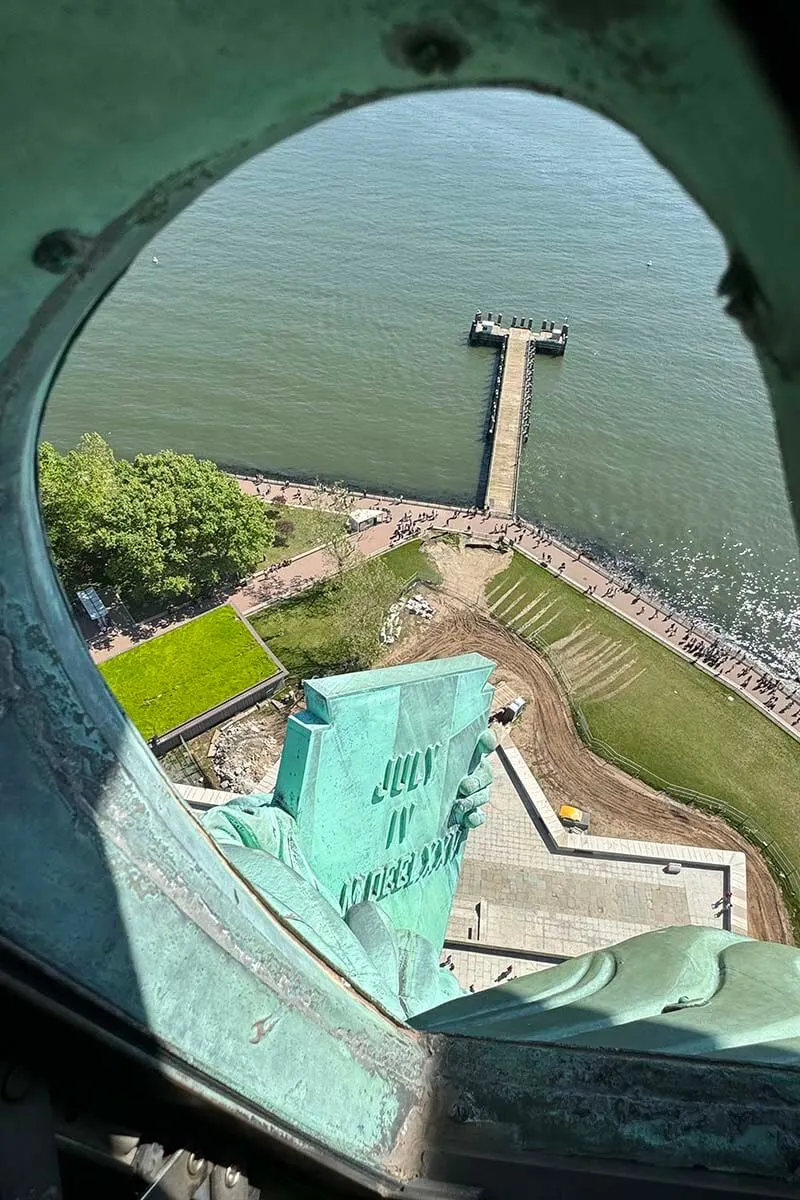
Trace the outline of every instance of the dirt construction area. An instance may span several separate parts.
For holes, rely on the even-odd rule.
[[[482,593],[486,580],[502,568],[502,556],[484,550],[460,551],[441,544],[432,547],[432,555],[444,577],[443,589],[430,594],[437,609],[437,617],[404,638],[381,665],[478,651],[498,663],[492,679],[502,697],[519,694],[530,700],[526,709],[514,726],[513,739],[554,808],[565,802],[591,811],[593,835],[668,842],[743,851],[747,857],[748,923],[751,937],[794,945],[790,924],[779,892],[759,851],[719,818],[704,814],[655,791],[592,753],[579,738],[561,688],[547,662],[528,645],[489,615]]]

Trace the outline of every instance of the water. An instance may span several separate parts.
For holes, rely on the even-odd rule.
[[[577,107],[549,98],[494,91],[411,97],[352,112],[295,138],[245,166],[161,233],[94,318],[57,382],[44,434],[64,447],[89,428],[102,432],[121,455],[172,447],[235,465],[301,477],[341,478],[380,491],[473,502],[482,466],[492,351],[466,347],[465,332],[476,308],[537,319],[570,317],[571,335],[564,360],[538,360],[531,436],[520,480],[520,511],[646,579],[655,591],[730,633],[763,658],[799,673],[800,569],[764,386],[751,352],[714,292],[726,262],[721,240],[700,211],[629,135]]]

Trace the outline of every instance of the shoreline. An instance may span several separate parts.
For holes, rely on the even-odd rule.
[[[451,532],[473,537],[482,545],[513,549],[605,608],[722,684],[732,694],[746,701],[795,741],[800,741],[800,685],[782,679],[769,667],[728,638],[656,599],[585,554],[525,518],[507,519],[488,514],[475,507],[462,508],[347,488],[348,507],[381,507],[390,519],[352,535],[364,557],[378,556],[408,541]],[[259,571],[201,605],[199,612],[220,603],[230,603],[247,618],[267,607],[286,600],[323,581],[337,570],[335,563],[322,545]],[[87,638],[93,660],[98,663],[197,614],[196,606],[183,606],[129,628],[127,619],[112,632]],[[259,497],[265,504],[275,504],[279,494],[287,505],[312,508],[318,487],[257,473],[233,476],[243,493]]]
[[[800,675],[794,675],[775,653],[770,662],[738,640],[734,635],[704,618],[683,609],[669,597],[654,590],[643,569],[625,569],[615,562],[612,551],[598,557],[597,549],[562,531],[557,531],[517,514],[516,522],[537,536],[544,535],[561,551],[576,556],[618,588],[632,587],[646,605],[668,616],[678,624],[706,640],[724,647],[729,658],[736,658],[760,675],[769,675],[777,678],[788,699],[795,692],[800,700]],[[443,501],[414,495],[400,496],[362,489],[345,480],[339,482],[353,498],[393,505],[400,503],[423,508],[433,507],[451,512],[483,512],[473,504],[461,504],[453,500]],[[236,480],[256,481],[286,490],[290,487],[302,490],[333,486],[329,482],[318,479],[311,481],[298,478],[275,476],[255,471],[236,471],[225,468]],[[486,518],[501,523],[511,524],[510,519]]]
[[[382,507],[391,510],[403,506],[389,525],[377,525],[357,536],[360,542],[367,538],[368,554],[382,552],[371,545],[382,537],[388,549],[397,534],[385,532],[399,524],[409,537],[451,531],[497,541],[504,535],[497,530],[504,529],[507,544],[588,596],[714,679],[747,702],[796,741],[800,741],[800,685],[784,681],[752,655],[696,621],[682,616],[672,606],[664,605],[614,575],[580,550],[575,550],[526,518],[502,519],[472,507],[464,508],[383,495],[359,489],[347,488],[351,504]],[[255,473],[236,477],[242,490],[269,502],[274,488],[285,497],[287,505],[307,506],[314,488],[285,479]],[[246,614],[286,596],[286,592],[260,600],[245,586],[233,600]],[[561,568],[544,560],[555,551],[563,561]],[[603,584],[611,595],[595,593]],[[701,647],[696,654],[686,639]],[[763,677],[772,685],[761,687]],[[739,678],[730,677],[738,668]],[[657,619],[660,623],[664,630],[652,623]],[[645,609],[654,610],[648,618]]]

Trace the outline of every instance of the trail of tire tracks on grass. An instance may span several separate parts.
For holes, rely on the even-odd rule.
[[[791,926],[778,888],[758,850],[720,818],[700,812],[659,793],[592,753],[579,737],[561,687],[544,657],[490,616],[449,603],[435,624],[392,652],[390,662],[418,661],[477,651],[497,662],[494,682],[508,681],[529,699],[528,708],[514,728],[514,740],[554,808],[565,802],[590,810],[594,835],[679,843],[743,851],[747,855],[748,926],[751,937],[794,945]]]

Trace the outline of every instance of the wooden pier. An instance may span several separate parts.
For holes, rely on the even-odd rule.
[[[469,337],[470,345],[487,345],[499,348],[499,362],[488,425],[488,433],[492,441],[490,460],[484,503],[491,513],[501,516],[513,516],[516,512],[517,489],[522,450],[528,438],[536,352],[562,356],[565,352],[569,330],[566,324],[556,327],[553,322],[541,322],[541,328],[534,329],[532,320],[520,320],[515,316],[510,325],[502,326],[502,314],[493,319],[490,312],[485,319],[479,311],[472,321]]]

